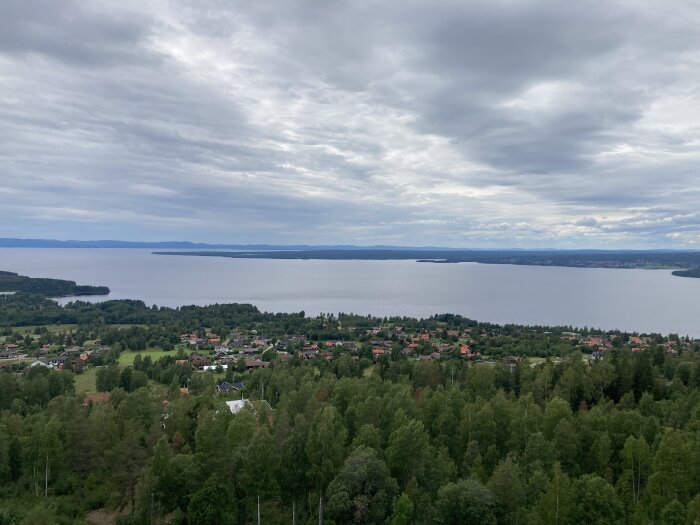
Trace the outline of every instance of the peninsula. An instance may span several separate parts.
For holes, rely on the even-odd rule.
[[[96,295],[106,295],[110,293],[110,289],[105,286],[95,286],[77,285],[74,281],[57,279],[43,278],[33,278],[6,271],[0,271],[0,292],[4,293],[8,293],[36,295],[47,297],[79,296]]]
[[[700,277],[700,252],[695,251],[589,250],[489,250],[423,249],[369,249],[358,248],[354,249],[316,249],[265,251],[164,251],[152,252],[157,255],[175,255],[221,257],[244,259],[286,259],[309,260],[412,260],[439,264],[465,262],[474,262],[488,264],[504,264],[593,268],[646,269],[664,269],[675,270],[672,274],[687,277]]]

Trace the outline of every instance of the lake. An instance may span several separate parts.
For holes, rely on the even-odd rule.
[[[74,280],[79,284],[110,286],[113,299],[132,298],[161,306],[202,305],[234,302],[251,303],[263,310],[275,312],[297,312],[302,310],[311,315],[323,312],[426,317],[436,313],[456,313],[481,321],[538,325],[567,325],[631,331],[670,333],[700,337],[700,279],[674,277],[666,270],[599,269],[478,264],[474,263],[436,264],[407,261],[265,260],[152,255],[149,250],[127,249],[78,249],[0,248],[0,269],[36,277],[49,277]]]

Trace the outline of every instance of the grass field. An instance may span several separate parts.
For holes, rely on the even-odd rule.
[[[75,389],[76,393],[85,393],[91,395],[96,394],[96,379],[97,367],[92,367],[75,376]]]
[[[52,333],[61,332],[61,331],[66,332],[77,329],[78,325],[74,324],[57,324],[55,325],[40,325],[47,328],[48,331]],[[29,326],[24,326],[12,327],[13,331],[19,332],[24,334],[33,332],[37,325],[33,325]],[[116,324],[108,326],[119,329],[127,329],[133,327],[148,327],[144,324]]]
[[[55,325],[44,325],[50,333],[67,332],[76,329],[78,325],[72,324],[59,324]],[[36,326],[22,326],[18,327],[14,327],[12,330],[23,334],[31,333],[38,327]]]
[[[96,378],[98,367],[91,367],[80,374],[75,376],[75,388],[76,394],[94,395],[98,394],[96,387]],[[162,385],[152,380],[149,380],[149,385],[160,392],[163,392],[168,388],[164,385]]]
[[[177,356],[177,351],[164,352],[161,348],[150,348],[143,351],[125,351],[120,354],[118,364],[123,365],[129,365],[133,364],[136,355],[140,354],[144,358],[148,355],[155,361],[164,356]]]

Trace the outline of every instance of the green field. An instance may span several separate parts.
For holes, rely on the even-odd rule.
[[[176,356],[178,352],[174,351],[166,352],[159,348],[150,348],[143,351],[125,351],[121,353],[118,360],[118,364],[123,365],[129,365],[133,364],[135,357],[139,354],[143,357],[150,356],[152,360],[157,361],[160,357],[169,356]]]
[[[76,393],[84,393],[92,395],[97,393],[96,386],[96,379],[97,367],[92,367],[75,376],[75,389]]]
[[[78,325],[74,324],[59,324],[55,325],[44,325],[50,333],[64,332],[68,332],[76,329]],[[38,327],[33,325],[31,326],[22,326],[11,328],[16,332],[24,334],[31,333]]]
[[[63,331],[64,332],[72,331],[78,328],[78,324],[57,324],[55,325],[40,325],[22,326],[12,327],[13,331],[19,332],[24,334],[33,332],[38,326],[46,327],[49,332],[54,333]],[[133,327],[140,327],[145,328],[148,326],[144,324],[114,324],[108,326],[119,329],[127,329]]]
[[[76,394],[95,395],[99,393],[96,388],[96,378],[98,367],[91,367],[80,374],[74,376],[75,384],[75,390]],[[151,388],[155,388],[159,392],[164,392],[167,388],[167,387],[152,380],[149,380],[149,384]]]

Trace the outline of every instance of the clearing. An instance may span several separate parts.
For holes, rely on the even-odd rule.
[[[120,355],[118,361],[118,365],[132,365],[136,356],[140,354],[144,358],[149,355],[153,361],[156,361],[160,358],[166,356],[177,356],[177,351],[172,351],[166,352],[159,348],[149,348],[142,351],[123,351]]]
[[[75,380],[75,389],[76,393],[84,393],[90,395],[97,394],[96,385],[96,375],[98,367],[91,367],[74,376]]]

